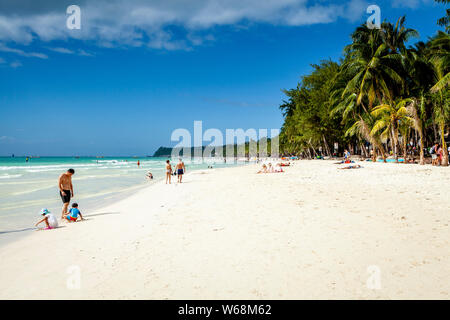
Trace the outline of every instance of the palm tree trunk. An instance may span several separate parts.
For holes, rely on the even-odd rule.
[[[419,133],[420,139],[420,165],[425,165],[424,148],[423,134],[421,130]]]
[[[385,151],[382,144],[380,143],[379,147],[381,155],[382,155],[383,161],[385,164],[386,162],[387,164]]]
[[[403,137],[403,148],[404,158],[403,156],[404,160],[404,164],[408,163],[407,162],[406,160],[407,158],[407,141],[406,137]]]
[[[394,138],[393,138],[394,136],[392,128],[391,129],[389,132],[389,141],[390,147],[393,153],[395,152],[394,142]],[[387,150],[389,153],[389,146],[387,145]],[[386,143],[387,144],[387,141]]]
[[[374,141],[374,146],[373,150],[374,150],[372,161],[373,159],[373,162],[376,162],[377,154],[377,149],[379,150],[382,156],[384,164],[385,162],[386,164],[386,156],[384,148],[382,144],[378,141]]]
[[[366,150],[364,145],[362,141],[359,141],[359,143],[361,150],[361,156],[364,156],[362,157],[366,158],[368,157],[367,154],[367,150]]]
[[[311,142],[311,138],[308,142],[311,147],[312,150],[314,154],[314,157],[317,157],[317,154],[314,148],[314,147]]]
[[[438,142],[438,136],[436,128],[436,124],[433,116],[432,119],[432,125],[434,136],[433,145],[437,140]]]
[[[417,108],[417,101],[413,106],[412,113],[415,124],[414,127],[416,135],[416,142],[417,140],[417,134],[419,135],[420,149],[420,157],[419,164],[421,165],[425,165],[425,161],[424,150],[426,141],[425,140],[423,128],[423,124],[422,117],[418,115],[422,114],[418,111],[421,110]],[[422,108],[424,104],[424,97],[422,94],[421,99],[421,104]]]
[[[325,135],[323,135],[323,139],[325,147],[326,153],[327,151],[327,156],[331,157],[331,155],[332,155],[328,144],[325,138]]]
[[[398,129],[394,123],[393,130],[393,135],[394,157],[396,161],[397,164],[398,162],[398,156],[399,152],[398,147],[399,143],[398,142]]]
[[[372,162],[376,162],[377,156],[377,148],[374,144],[372,150],[373,151],[372,158]]]
[[[443,156],[441,164],[442,166],[446,166],[450,165],[448,163],[449,159],[448,156],[448,152],[446,143],[445,138],[445,125],[444,121],[440,121],[439,125],[440,129],[442,145],[443,152]]]

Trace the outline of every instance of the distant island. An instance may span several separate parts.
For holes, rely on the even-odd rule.
[[[153,155],[153,157],[170,157],[175,149],[175,153],[181,156],[184,156],[184,148],[180,147],[176,148],[166,147],[161,146],[157,150]],[[226,148],[227,150],[227,145],[223,145],[225,146],[213,147],[211,146],[193,147],[190,148],[190,153],[193,157],[196,153],[200,153],[201,148],[201,154],[203,154],[206,148],[211,148],[211,156],[216,156],[216,150],[222,148],[222,155],[227,156]],[[267,140],[267,155],[270,156],[271,150],[271,140],[269,137]],[[234,153],[230,156],[238,155],[238,147],[243,145],[234,144],[233,147]],[[249,155],[249,142],[245,142],[245,156],[248,157]],[[258,143],[257,152],[259,152],[260,143]]]

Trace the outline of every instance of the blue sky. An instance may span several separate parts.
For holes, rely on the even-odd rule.
[[[328,58],[339,59],[353,29],[366,21],[368,15],[365,11],[369,3],[362,0],[336,1],[281,0],[181,1],[133,1],[115,0],[110,2],[83,0],[78,1],[81,9],[81,30],[68,30],[65,25],[67,6],[77,1],[40,1],[40,7],[27,0],[4,0],[0,6],[0,155],[133,155],[150,155],[160,146],[171,146],[171,132],[179,127],[193,131],[193,120],[202,120],[204,129],[249,128],[280,128],[283,120],[278,108],[283,98],[281,89],[295,87],[301,76],[311,70],[309,65]],[[396,0],[374,2],[380,6],[383,20],[395,21],[401,15],[407,15],[407,25],[418,30],[424,40],[438,31],[436,20],[444,14],[444,6],[429,0]]]

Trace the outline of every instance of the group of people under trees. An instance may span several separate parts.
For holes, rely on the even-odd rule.
[[[430,152],[432,159],[432,163],[430,163],[434,166],[441,166],[443,163],[443,159],[444,151],[442,147],[439,143],[435,143],[433,147],[431,147],[429,152]]]

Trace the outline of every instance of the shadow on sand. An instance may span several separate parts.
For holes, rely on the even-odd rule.
[[[86,219],[90,218],[91,217],[106,215],[119,214],[121,213],[119,212],[110,212],[108,213],[104,213],[88,214],[86,215]]]
[[[28,228],[13,230],[4,231],[0,231],[0,235],[7,234],[24,232],[31,231],[35,231],[39,230],[38,228],[34,227],[30,228]],[[111,212],[107,213],[100,213],[89,215],[87,215],[85,220],[89,220],[90,217],[115,214],[120,214],[120,212]],[[59,226],[56,228],[55,229],[63,228],[66,226]]]
[[[16,233],[29,231],[36,230],[38,229],[34,227],[33,228],[29,228],[14,230],[4,231],[0,231],[0,235],[5,234]]]
[[[5,234],[17,233],[31,231],[40,231],[45,229],[40,228],[42,229],[35,227],[31,227],[33,228],[29,228],[14,230],[4,231],[0,231],[0,235]],[[52,229],[54,229],[64,228],[66,226],[59,226],[55,228]]]

